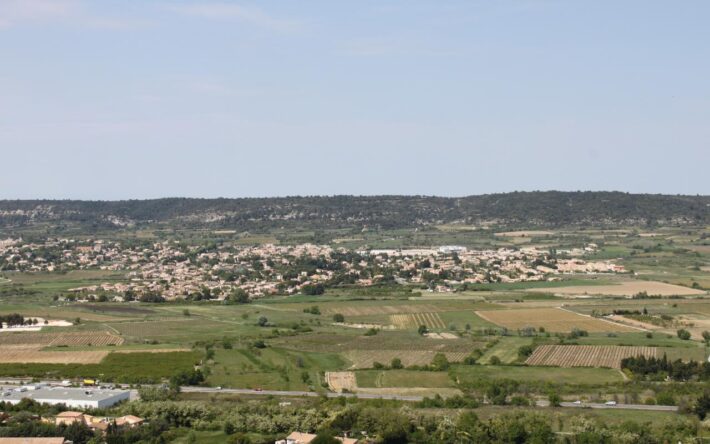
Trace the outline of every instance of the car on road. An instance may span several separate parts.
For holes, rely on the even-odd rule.
[[[616,406],[617,404],[617,402],[615,401],[609,401],[605,402],[605,405],[610,406]]]
[[[582,404],[581,400],[577,400],[572,403],[576,405],[580,405]]]

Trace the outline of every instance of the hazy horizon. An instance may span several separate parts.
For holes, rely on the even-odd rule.
[[[130,201],[140,201],[170,199],[191,199],[204,200],[235,199],[276,199],[299,198],[321,198],[344,197],[366,198],[371,197],[416,197],[435,198],[462,199],[490,195],[499,195],[517,193],[547,193],[551,192],[568,193],[618,193],[634,195],[659,196],[706,197],[710,195],[702,194],[657,193],[637,193],[615,190],[514,190],[514,191],[459,195],[410,194],[335,194],[289,195],[257,196],[215,196],[211,197],[195,196],[167,196],[140,198],[92,199],[81,199],[63,198],[59,199],[43,198],[20,199],[14,198],[0,198],[0,201],[83,201],[109,202]]]
[[[0,116],[0,199],[38,199],[126,200],[178,196],[202,198],[307,195],[430,195],[453,197],[525,190],[623,190],[630,193],[710,195],[710,58],[706,57],[710,34],[710,2],[631,1],[620,3],[542,1],[492,2],[455,0],[448,2],[422,1],[303,2],[162,0],[135,2],[72,0],[6,0],[0,4]]]

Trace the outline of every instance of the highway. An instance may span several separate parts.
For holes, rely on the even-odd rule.
[[[338,393],[329,392],[321,394],[316,392],[300,391],[253,390],[251,389],[220,389],[209,387],[205,387],[186,386],[180,388],[183,393],[221,393],[266,396],[317,397],[324,395],[329,398],[336,398],[341,397],[367,399],[379,399],[409,401],[420,401],[424,398],[420,396],[411,396],[387,394],[347,393],[342,394]],[[655,411],[664,411],[675,412],[678,410],[677,406],[651,405],[639,404],[622,404],[608,405],[604,403],[587,403],[561,402],[559,407],[570,408],[613,409]],[[549,407],[549,401],[536,401],[537,407]]]
[[[183,386],[180,392],[187,393],[220,393],[250,395],[273,396],[308,397],[314,397],[325,396],[329,398],[337,398],[341,397],[367,399],[379,399],[409,401],[420,401],[424,398],[420,396],[393,395],[391,394],[370,394],[362,393],[358,394],[350,393],[345,393],[323,392],[323,393],[304,391],[289,391],[267,390],[239,389],[220,389],[209,387]]]
[[[329,398],[335,398],[344,397],[349,398],[394,400],[414,402],[421,401],[424,397],[418,396],[387,394],[346,393],[298,391],[263,390],[222,388],[193,386],[181,386],[181,393],[217,393],[243,395],[266,396],[301,397],[314,397],[325,396]],[[609,405],[604,403],[570,402],[561,402],[559,407],[568,408],[614,409],[625,410],[657,411],[678,412],[678,406],[634,404],[621,404]],[[28,378],[1,378],[0,383],[0,390],[10,390],[23,382],[28,382]],[[549,402],[545,400],[537,400],[536,407],[549,407]],[[138,393],[136,389],[130,389],[130,400],[138,399]],[[49,385],[56,385],[58,381],[46,380],[40,382]],[[117,385],[117,388],[128,388],[128,386]]]
[[[608,405],[604,403],[589,403],[585,402],[578,404],[571,402],[561,402],[559,407],[572,408],[608,409],[636,410],[651,411],[659,411],[678,412],[678,406],[655,405],[637,404],[624,404]],[[549,401],[537,401],[536,404],[540,407],[549,407]]]

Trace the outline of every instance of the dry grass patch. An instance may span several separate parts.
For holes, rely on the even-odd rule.
[[[351,372],[325,372],[325,379],[329,387],[332,391],[340,393],[344,391],[344,390],[352,392],[356,391],[357,385],[355,373]]]
[[[531,327],[538,329],[542,327],[549,332],[570,332],[575,328],[592,332],[633,332],[639,329],[575,313],[559,308],[535,308],[533,309],[522,309],[479,311],[475,313],[487,321],[512,330],[516,330]]]
[[[710,318],[706,315],[692,313],[681,315],[676,318],[683,328],[689,331],[693,339],[699,340],[703,340],[702,332],[710,330]]]
[[[649,323],[640,321],[620,315],[611,315],[606,317],[616,322],[628,325],[642,329],[647,330],[653,331],[654,330],[658,330],[662,329],[662,327]]]
[[[580,367],[595,367],[620,368],[622,359],[639,356],[652,357],[658,357],[658,349],[654,347],[630,346],[597,346],[575,345],[542,345],[537,347],[532,355],[526,360],[526,364],[537,366]]]
[[[632,296],[641,292],[646,292],[650,295],[670,296],[677,295],[701,295],[706,293],[705,291],[661,282],[651,281],[623,281],[616,285],[601,285],[540,288],[528,289],[525,291],[544,292],[553,293],[561,295],[598,295],[621,296]]]

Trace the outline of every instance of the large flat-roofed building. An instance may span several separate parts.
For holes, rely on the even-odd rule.
[[[11,389],[5,388],[0,397],[0,401],[4,401],[15,405],[25,398],[29,398],[41,403],[52,404],[64,404],[69,407],[80,408],[102,408],[109,407],[117,403],[124,401],[128,401],[131,393],[127,390],[92,389],[82,388],[50,387],[43,387],[35,390],[30,390],[20,391],[17,389]]]

